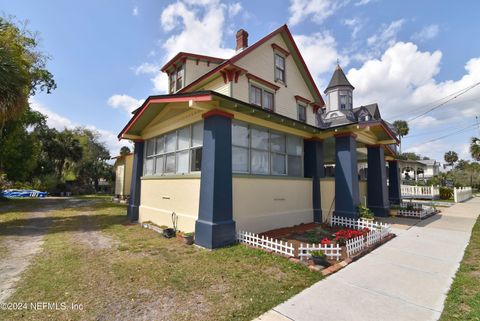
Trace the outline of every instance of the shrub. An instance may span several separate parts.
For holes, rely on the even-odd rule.
[[[313,250],[315,251],[310,251],[310,255],[316,257],[325,257],[325,253],[323,251],[317,250]]]
[[[440,195],[440,199],[445,200],[451,199],[453,196],[453,190],[449,188],[445,187],[440,187],[440,192],[439,190]]]
[[[372,211],[367,207],[361,204],[360,203],[357,207],[357,210],[359,214],[360,218],[369,219],[374,219],[374,215]]]

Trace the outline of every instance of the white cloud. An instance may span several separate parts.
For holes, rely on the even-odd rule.
[[[344,25],[345,25],[352,29],[352,38],[356,38],[357,35],[359,31],[363,28],[364,24],[361,20],[360,18],[356,17],[357,18],[346,19],[343,21]]]
[[[159,71],[161,67],[155,64],[146,62],[138,66],[132,68],[134,71],[136,75],[143,74],[154,74]]]
[[[135,6],[132,11],[132,15],[134,16],[138,16],[139,12],[138,8],[139,7]]]
[[[357,2],[356,1],[355,6],[361,6],[366,5],[375,1],[377,0],[361,0]]]
[[[334,67],[337,59],[340,59],[342,66],[348,65],[348,57],[340,55],[337,49],[337,44],[333,36],[328,32],[322,33],[318,32],[310,35],[294,35],[294,38],[310,71],[315,77],[320,88],[322,87],[320,75],[323,73],[333,73]]]
[[[228,5],[228,15],[231,17],[233,17],[237,15],[242,9],[242,5],[238,2]]]
[[[400,119],[410,120],[447,99],[441,99],[470,86],[480,81],[480,57],[471,59],[465,64],[465,74],[457,80],[450,80],[438,81],[436,78],[440,70],[442,55],[440,51],[429,52],[419,50],[415,44],[411,43],[398,42],[386,50],[380,58],[367,61],[358,69],[354,68],[347,73],[347,77],[355,88],[354,95],[354,104],[358,106],[378,102],[383,119],[391,120]],[[479,86],[425,116],[409,122],[412,134],[434,130],[445,129],[445,134],[460,128],[474,122],[480,106],[480,86]],[[404,150],[417,152],[438,158],[441,152],[450,149],[460,152],[458,148],[459,144],[453,139],[446,139],[431,143],[426,146],[416,146],[420,142],[443,135],[438,133],[420,138],[408,139]],[[463,135],[468,136],[470,132],[465,132],[456,137],[464,141]]]
[[[124,94],[122,95],[117,94],[110,97],[109,98],[107,102],[109,106],[110,106],[116,109],[123,109],[130,116],[131,112],[141,106],[144,101],[145,100],[139,100],[132,97]]]
[[[438,34],[440,30],[439,26],[435,24],[430,25],[426,26],[423,29],[413,35],[411,39],[421,42],[435,38]]]
[[[324,20],[335,13],[339,9],[343,7],[349,3],[349,0],[290,0],[289,11],[291,15],[288,21],[289,25],[295,25],[306,19],[311,18],[313,22],[320,24],[324,22]]]
[[[371,36],[367,39],[367,44],[369,48],[369,52],[366,56],[370,59],[377,56],[386,48],[392,45],[397,42],[397,34],[401,29],[405,21],[404,19],[400,19],[390,23],[389,25],[383,24],[380,29],[378,33]]]
[[[38,111],[47,117],[47,124],[50,128],[54,128],[58,130],[71,129],[78,127],[83,127],[91,130],[98,131],[100,135],[100,141],[104,143],[107,148],[112,156],[118,154],[121,147],[130,144],[126,142],[118,140],[117,135],[107,130],[97,128],[96,126],[90,125],[81,125],[74,122],[67,118],[56,113],[37,101],[32,97],[29,102],[32,109]]]

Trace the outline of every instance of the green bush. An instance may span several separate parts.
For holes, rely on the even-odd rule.
[[[440,187],[440,199],[445,200],[447,200],[453,198],[453,190],[449,188],[445,187]]]

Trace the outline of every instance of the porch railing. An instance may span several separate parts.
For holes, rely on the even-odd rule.
[[[419,186],[401,185],[401,194],[402,198],[418,198],[435,199],[439,198],[440,193],[439,188],[439,186]]]

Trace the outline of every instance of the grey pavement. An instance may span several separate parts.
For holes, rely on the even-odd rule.
[[[466,202],[457,204],[449,208],[443,208],[441,213],[422,221],[416,221],[398,218],[393,225],[393,230],[397,237],[345,268],[310,287],[256,319],[256,321],[292,320],[299,321],[348,321],[421,321],[436,320],[440,317],[445,299],[471,235],[471,230],[480,212],[480,198],[476,197]]]

